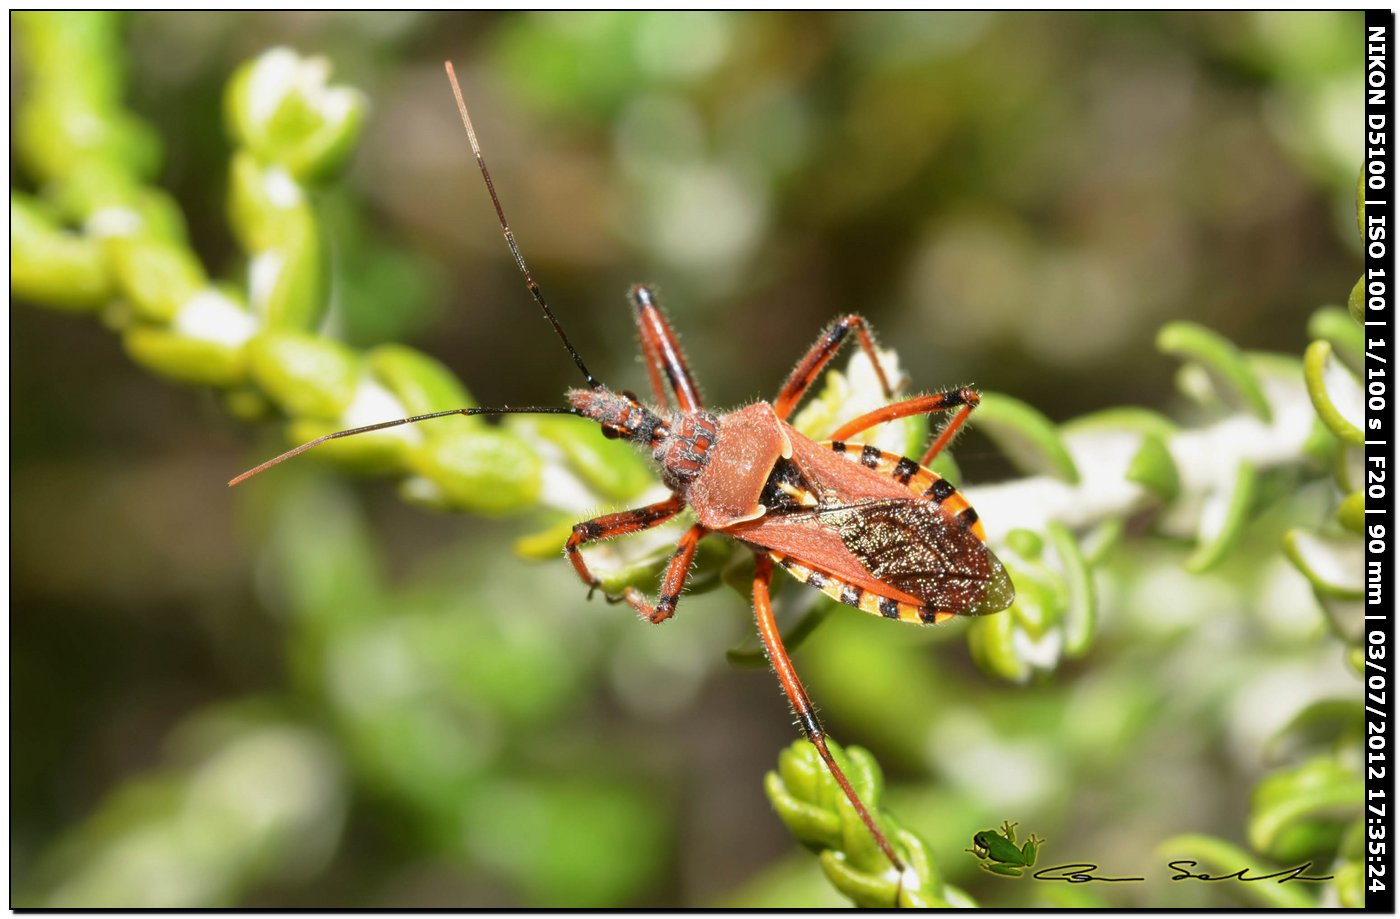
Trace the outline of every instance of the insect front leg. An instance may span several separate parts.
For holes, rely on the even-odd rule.
[[[980,403],[980,394],[974,389],[962,389],[907,399],[869,412],[845,424],[825,439],[835,441],[843,441],[878,424],[905,417],[955,409],[959,409],[942,429],[920,461],[920,465],[928,465],[953,438],[973,411]]]
[[[636,285],[629,292],[629,299],[634,307],[634,318],[638,327],[642,349],[653,391],[657,401],[663,407],[669,404],[668,393],[673,396],[677,407],[684,412],[699,411],[703,406],[698,387],[689,369],[673,330],[655,300],[654,291],[643,285]]]
[[[662,578],[658,600],[655,605],[650,604],[640,590],[630,586],[625,589],[623,597],[642,617],[655,624],[670,618],[674,613],[679,598],[689,574],[698,543],[710,530],[700,524],[695,524],[681,538]]]
[[[670,519],[684,509],[686,503],[678,494],[667,499],[648,506],[601,516],[588,521],[576,524],[565,546],[565,553],[581,579],[590,589],[589,596],[601,587],[601,581],[589,570],[579,550],[583,544],[642,531],[658,525]],[[607,595],[608,602],[620,602],[624,597]]]
[[[774,562],[766,555],[757,555],[753,592],[754,609],[759,633],[767,656],[784,690],[808,740],[814,745],[829,771],[886,857],[899,872],[904,872],[904,863],[897,855],[833,757],[826,742],[824,729],[783,645],[771,605],[770,586]]]
[[[783,386],[773,404],[778,418],[786,419],[821,372],[833,358],[852,330],[856,330],[861,346],[874,366],[885,400],[893,397],[893,391],[880,364],[868,323],[859,315],[852,314],[844,317],[827,329],[797,365]]]

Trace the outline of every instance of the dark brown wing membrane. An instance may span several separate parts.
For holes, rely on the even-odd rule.
[[[1006,609],[1014,597],[1014,589],[1000,561],[975,534],[932,502],[913,500],[875,500],[796,512],[811,514],[817,521],[838,531],[844,544],[878,580],[924,601],[931,608],[966,615],[981,615]]]

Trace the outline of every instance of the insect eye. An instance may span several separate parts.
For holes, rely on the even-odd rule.
[[[639,403],[639,400],[637,396],[633,391],[628,390],[624,390],[619,394],[634,403]]]
[[[618,439],[624,437],[625,433],[620,429],[610,426],[604,425],[602,429],[603,436],[608,439]]]

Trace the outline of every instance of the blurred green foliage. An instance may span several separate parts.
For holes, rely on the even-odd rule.
[[[103,319],[137,367],[200,390],[177,394],[132,371],[95,329],[40,311],[16,310],[14,451],[15,861],[17,903],[60,906],[803,905],[885,901],[862,833],[819,833],[823,777],[802,745],[782,753],[767,787],[774,807],[820,858],[792,855],[757,786],[790,728],[763,675],[724,668],[754,656],[739,595],[688,596],[675,623],[652,630],[601,604],[589,605],[565,564],[531,567],[514,554],[553,556],[572,520],[640,498],[652,481],[639,457],[572,419],[453,420],[330,444],[320,457],[398,478],[403,496],[432,508],[528,515],[527,527],[433,517],[370,499],[374,521],[310,462],[284,467],[232,498],[218,489],[230,473],[280,449],[278,436],[245,453],[213,404],[246,421],[285,416],[291,441],[388,417],[471,404],[551,404],[574,379],[522,290],[477,187],[439,66],[456,58],[516,234],[595,373],[636,384],[626,311],[607,299],[646,272],[656,278],[713,403],[735,403],[775,384],[824,320],[858,308],[894,343],[916,390],[974,378],[991,391],[958,455],[974,484],[966,489],[1019,586],[1015,608],[961,627],[898,629],[788,587],[777,600],[789,628],[807,636],[797,660],[837,737],[862,742],[859,774],[878,799],[920,881],[900,889],[907,905],[1355,905],[1360,891],[1358,625],[1356,326],[1334,302],[1356,274],[1350,216],[1360,105],[1359,16],[1347,13],[1025,15],[962,14],[134,15],[25,13],[14,18],[18,62],[11,218],[12,298]],[[965,849],[972,834],[1010,816],[1050,837],[1039,864],[1084,858],[1149,882],[1086,890],[985,876]],[[1310,861],[1338,880],[1324,885],[1183,887],[1166,881],[1172,857],[1230,870]],[[871,375],[859,359],[829,376],[797,422],[815,434],[869,407]],[[652,584],[669,530],[596,553],[612,584]],[[702,556],[697,589],[743,580],[742,560],[721,547]],[[914,453],[925,429],[910,423],[876,435],[887,449]],[[435,358],[397,342],[418,341],[462,369],[472,394]]]

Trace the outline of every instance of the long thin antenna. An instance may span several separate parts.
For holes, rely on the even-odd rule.
[[[452,415],[476,416],[480,415],[527,414],[565,414],[578,415],[579,411],[570,407],[502,407],[498,408],[464,408],[441,411],[367,425],[324,435],[285,452],[239,475],[227,483],[229,487],[235,486],[279,464],[330,440],[346,437]]]
[[[604,386],[590,373],[581,357],[569,341],[561,325],[547,303],[538,284],[534,280],[525,262],[508,223],[480,148],[452,63],[447,61],[445,67],[469,141],[496,211],[505,239],[530,292],[541,307],[546,317],[592,389],[600,389]]]

